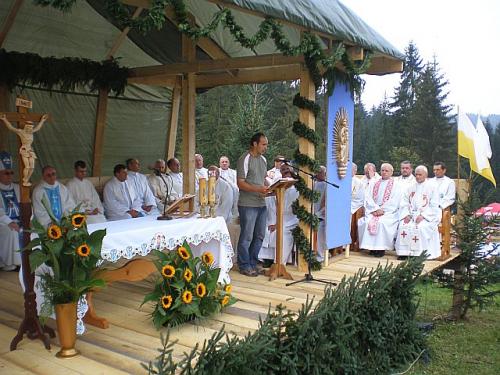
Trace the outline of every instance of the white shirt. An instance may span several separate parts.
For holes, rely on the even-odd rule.
[[[114,177],[106,183],[103,194],[104,198],[104,205],[106,217],[111,220],[118,220],[132,217],[126,212],[133,209],[139,212],[142,212],[141,202],[134,190],[133,186],[129,184],[128,180],[123,181],[123,182]]]
[[[183,176],[182,172],[178,173],[170,172],[169,175],[171,176],[173,183],[173,189],[178,196],[181,197],[183,196]]]
[[[412,174],[406,177],[402,176],[400,176],[396,177],[396,184],[397,182],[400,186],[403,193],[411,186],[416,183],[416,180],[414,175]]]
[[[351,214],[355,213],[360,207],[363,207],[365,194],[365,189],[364,189],[362,180],[354,176],[352,177],[351,200]]]
[[[79,178],[75,177],[68,181],[66,185],[68,189],[72,195],[77,205],[80,204],[80,208],[84,211],[92,211],[97,208],[99,213],[102,214],[104,213],[104,209],[97,192],[95,188],[91,182],[87,179],[80,180]]]
[[[132,185],[137,195],[141,202],[141,206],[156,206],[156,201],[154,196],[149,186],[146,176],[140,173],[132,171],[128,171],[127,182]]]
[[[456,196],[456,189],[455,182],[447,176],[444,176],[440,178],[435,177],[432,179],[436,184],[438,188],[439,200],[439,206],[442,210],[450,206],[455,202]]]

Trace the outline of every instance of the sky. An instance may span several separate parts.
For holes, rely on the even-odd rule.
[[[352,10],[394,46],[403,53],[410,40],[414,41],[424,62],[432,61],[435,56],[444,77],[449,83],[447,87],[449,92],[447,103],[456,106],[469,113],[492,114],[500,114],[500,0],[412,0],[339,0]],[[385,95],[391,99],[395,87],[399,85],[400,74],[392,74],[383,77],[371,76],[364,76],[366,83],[362,99],[367,109],[379,104]]]

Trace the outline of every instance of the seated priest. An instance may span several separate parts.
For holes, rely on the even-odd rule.
[[[391,164],[387,163],[383,163],[381,167],[381,178],[374,183],[370,185],[365,197],[364,204],[365,215],[358,222],[358,231],[360,247],[362,249],[370,250],[370,255],[381,257],[385,255],[385,250],[394,250],[394,239],[397,233],[397,229],[399,220],[398,211],[401,198],[401,189],[392,176],[393,172],[393,168]]]
[[[431,180],[427,180],[428,172],[426,166],[418,166],[415,170],[416,183],[409,187],[403,195],[399,212],[400,222],[395,246],[398,260],[402,260],[409,256],[419,256],[423,251],[427,252],[429,259],[433,259],[440,256],[440,242],[438,228],[439,223],[441,219],[441,211],[439,208],[439,197],[436,184]]]
[[[21,265],[21,257],[19,251],[21,247],[21,234],[20,199],[20,192],[19,185],[13,182],[14,175],[12,159],[11,155],[6,152],[0,152],[0,269],[4,271],[12,271]]]
[[[42,181],[34,188],[32,197],[33,213],[35,218],[44,226],[48,226],[52,221],[47,210],[42,201],[46,201],[48,207],[52,212],[55,217],[59,220],[65,215],[71,212],[76,206],[75,202],[69,190],[62,184],[57,181],[57,173],[55,168],[49,165],[42,167]]]
[[[294,185],[286,190],[284,195],[283,216],[283,226],[282,259],[282,265],[292,261],[292,253],[294,241],[292,234],[292,230],[298,225],[299,221],[292,209],[293,202],[298,199],[299,194]],[[271,196],[269,202],[267,197],[266,199],[267,214],[266,233],[262,247],[259,253],[259,259],[275,259],[276,243],[276,196]],[[281,178],[292,178],[292,171],[290,166],[282,164],[279,171]]]
[[[443,210],[453,205],[455,201],[456,197],[456,189],[455,182],[444,174],[446,174],[446,165],[442,162],[434,162],[433,169],[434,176],[433,180],[437,186],[439,197],[439,207]]]
[[[230,223],[232,218],[232,211],[234,202],[233,195],[233,187],[219,176],[219,168],[214,165],[208,167],[208,176],[214,175],[216,178],[215,192],[216,206],[216,215],[223,217],[226,223]]]
[[[371,184],[375,183],[379,178],[380,180],[380,175],[376,172],[376,168],[374,164],[372,163],[366,163],[364,167],[364,175],[362,179],[361,180],[363,188],[365,192],[366,193],[369,189]]]
[[[127,178],[128,182],[134,189],[138,199],[140,200],[142,213],[145,215],[158,215],[159,213],[158,208],[157,210],[156,200],[151,190],[146,176],[140,173],[140,162],[136,159],[132,158],[126,160],[127,172]]]
[[[180,197],[173,187],[173,179],[170,174],[166,173],[166,165],[164,159],[158,159],[155,163],[153,168],[153,172],[147,178],[150,188],[155,198],[157,207],[160,212],[163,212],[165,203],[169,204],[170,202],[174,201]]]
[[[86,162],[79,160],[74,163],[74,177],[65,184],[73,197],[77,206],[80,205],[80,210],[86,214],[88,223],[94,223],[105,222],[104,209],[98,194],[93,184],[86,177],[87,171]]]
[[[359,250],[358,231],[358,220],[364,215],[363,209],[365,193],[365,190],[363,186],[362,180],[356,177],[357,171],[357,164],[352,163],[352,174],[351,197],[351,225],[350,229],[351,243],[351,248],[354,252]]]
[[[396,178],[396,182],[400,184],[402,189],[403,195],[405,191],[405,190],[411,186],[415,183],[415,177],[413,174],[413,168],[411,162],[407,160],[404,161],[400,163],[400,174],[401,175]]]
[[[326,191],[327,185],[325,181],[326,180],[327,170],[325,166],[320,166],[320,170],[316,175],[316,180],[314,188],[315,191],[319,192],[320,196],[317,202],[314,203],[314,214],[319,218],[319,224],[317,232],[317,236],[316,247],[317,252],[316,256],[318,261],[323,261],[327,249],[326,240],[326,224],[325,220],[326,216]],[[288,175],[284,177],[291,177]]]
[[[178,195],[176,196],[182,197],[183,195],[183,175],[181,171],[180,173],[180,164],[179,160],[175,158],[172,158],[167,161],[167,166],[170,171],[169,174],[172,179],[173,185],[173,191]]]
[[[202,155],[200,154],[195,154],[195,189],[197,192],[199,185],[199,179],[205,178],[204,179],[208,180],[208,169],[203,166],[204,164],[204,160]]]
[[[111,221],[118,220],[141,217],[144,215],[141,205],[141,201],[135,191],[134,187],[129,182],[127,178],[127,170],[125,165],[121,164],[117,164],[114,168],[114,177],[106,183],[103,194],[104,198],[104,205],[106,218]]]
[[[236,170],[230,168],[230,162],[228,156],[221,156],[219,162],[219,169],[220,177],[224,180],[229,183],[233,190],[233,208],[232,215],[233,219],[238,218],[239,215],[237,206],[239,195],[239,189],[237,185]]]

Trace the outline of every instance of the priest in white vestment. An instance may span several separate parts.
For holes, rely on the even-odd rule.
[[[317,260],[321,262],[324,260],[325,252],[327,251],[326,238],[326,195],[327,183],[325,182],[327,170],[325,166],[320,166],[320,170],[316,175],[316,181],[314,186],[314,190],[320,193],[318,201],[314,203],[314,214],[319,218],[319,223],[317,233],[316,249],[317,253],[316,256]]]
[[[34,188],[32,196],[33,213],[35,218],[44,226],[48,226],[52,221],[47,210],[41,201],[45,198],[55,218],[59,220],[65,215],[69,214],[76,206],[75,202],[69,190],[62,184],[57,181],[57,176],[56,169],[51,166],[45,166],[42,170],[42,181]]]
[[[277,155],[274,160],[274,167],[267,171],[266,178],[265,178],[268,185],[268,186],[272,185],[275,181],[279,180],[282,176],[280,171],[280,167],[283,165],[284,161],[284,156],[280,155]]]
[[[396,177],[396,181],[401,187],[403,193],[411,186],[416,182],[415,177],[413,174],[413,170],[412,165],[410,161],[407,160],[400,163],[400,176]]]
[[[1,152],[0,155],[0,269],[4,271],[12,271],[21,265],[21,255],[19,251],[21,242],[20,236],[22,235],[21,225],[20,198],[20,192],[19,185],[13,182],[14,174],[11,155],[6,152]]]
[[[208,180],[208,169],[203,166],[204,162],[203,156],[200,154],[195,154],[195,191],[198,191],[199,187],[199,179],[204,179]]]
[[[370,185],[369,189],[366,195],[364,204],[365,216],[358,221],[358,228],[360,248],[370,250],[370,254],[379,257],[384,256],[386,250],[394,250],[394,240],[397,233],[397,229],[399,220],[398,211],[401,199],[401,190],[399,186],[392,177],[393,171],[393,167],[388,162],[381,165],[381,179]]]
[[[173,178],[167,173],[165,173],[166,169],[166,165],[164,159],[158,159],[155,163],[153,169],[153,174],[148,175],[147,179],[151,190],[155,198],[157,207],[159,212],[163,213],[165,204],[165,201],[168,204],[174,201],[180,197],[173,187]]]
[[[182,197],[183,195],[183,175],[181,171],[180,173],[180,164],[179,160],[175,158],[172,158],[167,161],[167,166],[170,171],[169,174],[172,179],[173,187],[173,191],[178,195],[176,196]]]
[[[237,179],[236,170],[230,168],[230,162],[228,156],[221,156],[219,162],[219,169],[220,177],[225,181],[231,185],[233,192],[233,201],[234,199],[232,213],[233,219],[239,216],[237,205],[239,197],[239,189],[237,185]]]
[[[433,172],[435,176],[433,179],[437,186],[439,197],[439,207],[443,210],[450,206],[454,204],[456,197],[456,186],[454,181],[445,175],[446,173],[446,165],[442,162],[435,162],[433,168]]]
[[[439,207],[439,197],[436,185],[432,179],[427,180],[428,172],[426,166],[419,166],[415,169],[416,181],[410,188],[408,188],[402,198],[399,215],[400,222],[395,246],[399,261],[409,256],[418,256],[424,251],[426,251],[429,259],[434,259],[440,256],[440,242],[438,228],[441,218],[441,211]]]
[[[363,207],[364,203],[365,189],[363,183],[361,179],[356,177],[357,169],[357,165],[354,163],[352,163],[352,175],[351,198],[351,214],[354,214],[359,208]]]
[[[228,183],[224,180],[220,178],[219,172],[219,168],[214,165],[208,168],[208,175],[210,176],[213,174],[216,178],[215,192],[216,204],[216,216],[220,216],[223,217],[227,224],[231,222],[232,217],[232,213],[234,201],[233,194],[233,187]]]
[[[145,216],[144,215],[141,205],[141,200],[137,195],[133,186],[129,182],[127,178],[127,171],[126,166],[122,164],[119,164],[114,167],[114,177],[107,182],[103,191],[105,214],[109,221],[120,220]]]
[[[86,214],[86,219],[88,223],[96,223],[105,222],[104,209],[98,194],[94,186],[89,180],[85,178],[87,174],[86,162],[80,160],[74,163],[74,177],[65,184],[74,199],[77,206],[79,205],[80,210]]]
[[[282,254],[282,265],[292,261],[292,253],[294,241],[292,231],[298,224],[299,220],[293,212],[292,207],[293,202],[298,199],[299,194],[294,185],[285,190],[284,198],[283,217],[283,231]],[[268,210],[267,214],[266,233],[263,243],[263,245],[259,253],[259,259],[275,259],[276,243],[276,196],[266,197],[266,207]],[[284,178],[288,178],[292,177],[290,166],[286,165],[282,165],[280,169],[280,175]]]
[[[366,163],[364,167],[364,175],[361,180],[362,186],[364,190],[365,195],[366,194],[370,188],[370,186],[378,180],[380,179],[380,175],[376,172],[376,168],[374,164],[372,163]]]
[[[141,212],[145,215],[153,215],[155,216],[160,215],[156,204],[156,200],[151,190],[146,176],[140,173],[140,164],[138,160],[133,158],[126,161],[127,169],[127,178],[129,185],[133,186],[138,198],[141,202]]]

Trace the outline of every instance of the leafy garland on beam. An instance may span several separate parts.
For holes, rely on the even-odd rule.
[[[369,67],[371,60],[371,54],[368,50],[362,63],[352,62],[346,51],[345,46],[340,41],[328,55],[323,51],[319,38],[311,32],[304,32],[299,45],[293,46],[284,33],[280,22],[271,17],[266,17],[261,23],[256,33],[251,37],[247,37],[242,27],[236,23],[230,9],[224,8],[214,14],[207,26],[203,28],[196,27],[190,23],[189,14],[184,0],[151,0],[151,7],[144,16],[132,19],[131,11],[118,0],[105,0],[108,12],[122,25],[131,27],[145,33],[155,28],[160,29],[167,20],[165,13],[165,7],[172,6],[179,31],[195,40],[204,37],[210,36],[216,29],[220,25],[228,30],[235,40],[243,47],[254,51],[259,44],[270,37],[279,51],[287,56],[304,55],[304,61],[316,89],[320,89],[326,82],[326,96],[332,95],[336,82],[347,83],[352,93],[360,94],[364,82],[359,76]],[[308,253],[309,243],[302,230],[298,226],[294,231],[294,237],[297,247],[307,261],[311,262],[313,269],[320,269],[321,265],[314,256]],[[319,142],[319,137],[314,130],[297,120],[293,125],[293,130],[296,135],[305,139],[317,146]],[[319,163],[297,150],[294,157],[299,166],[307,166],[312,173],[319,171]],[[57,9],[68,10],[77,0],[33,0],[36,4],[45,5],[50,5]],[[317,117],[319,112],[316,104],[312,101],[298,95],[294,100],[294,106],[311,111]],[[310,201],[317,202],[318,196],[303,182],[296,185],[300,194]],[[314,223],[318,220],[313,214],[303,215],[305,208],[297,203],[295,212],[302,221]],[[338,63],[343,63],[343,71],[337,67]]]
[[[42,87],[50,90],[57,87],[64,91],[75,91],[77,87],[89,86],[91,92],[103,88],[108,89],[118,95],[123,94],[126,86],[129,72],[128,68],[120,67],[115,60],[108,60],[100,63],[88,59],[67,57],[63,58],[44,57],[31,53],[9,52],[0,48],[0,84],[4,84],[11,90],[17,85],[23,85],[28,84]]]

